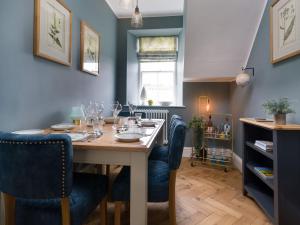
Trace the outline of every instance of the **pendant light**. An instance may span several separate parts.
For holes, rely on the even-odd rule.
[[[135,8],[135,10],[132,16],[131,22],[131,26],[135,28],[139,28],[143,26],[143,19],[138,6],[138,0],[137,0],[137,4]]]
[[[119,4],[122,9],[132,9],[133,7],[133,0],[119,0]]]

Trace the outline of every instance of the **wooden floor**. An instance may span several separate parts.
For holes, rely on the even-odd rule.
[[[214,169],[203,166],[191,167],[189,162],[186,158],[183,162],[177,177],[176,196],[177,225],[264,225],[271,224],[258,206],[249,198],[243,196],[241,186],[242,178],[240,173],[236,170],[231,170],[227,173],[219,169]],[[168,205],[165,203],[161,204],[149,204],[148,221],[148,225],[168,225]],[[99,219],[99,211],[97,210],[90,218],[87,225],[93,225],[100,224]],[[122,216],[122,225],[129,225],[129,211],[124,209]],[[109,204],[109,225],[113,225],[113,204]]]

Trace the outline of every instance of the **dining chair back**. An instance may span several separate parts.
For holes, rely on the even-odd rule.
[[[41,135],[20,135],[0,132],[0,194],[2,191],[4,198],[5,210],[5,225],[51,225],[55,224],[70,225],[82,225],[88,216],[98,205],[101,201],[101,224],[106,224],[106,214],[107,176],[93,174],[73,173],[73,151],[71,138],[65,134]]]
[[[30,199],[40,199],[63,198],[69,195],[72,189],[72,165],[73,155],[71,139],[66,135],[43,135],[36,136],[18,135],[10,133],[2,133],[0,136],[0,191],[19,198]]]
[[[183,121],[178,119],[174,119],[174,128],[171,135],[171,139],[169,145],[168,160],[166,161],[158,159],[149,159],[148,164],[148,202],[162,202],[169,201],[169,209],[170,225],[176,225],[176,211],[175,196],[176,174],[177,170],[181,164],[181,160],[184,146],[186,130],[186,125]],[[130,167],[123,167],[123,168],[114,181],[112,188],[112,199],[115,203],[115,225],[121,225],[121,207],[123,202],[128,202],[130,199]]]
[[[130,117],[130,112],[128,111],[124,111],[126,110],[122,111],[119,113],[119,116],[126,117]],[[135,114],[141,113],[142,116],[141,117],[142,119],[146,118],[146,113],[144,112],[134,112],[135,117],[137,115]]]
[[[174,129],[172,132],[171,136],[171,140],[169,144],[169,159],[168,161],[170,170],[177,170],[179,167],[181,163],[182,156],[185,142],[186,128],[186,124],[181,120],[176,119],[174,123]]]
[[[175,114],[173,115],[172,116],[170,120],[170,122],[168,134],[169,134],[168,137],[168,145],[171,141],[172,134],[176,124],[175,125],[176,120],[180,120],[181,121],[183,120],[181,116]]]
[[[159,145],[155,145],[151,152],[150,156],[149,157],[150,160],[159,160],[168,163],[169,159],[169,148],[171,143],[171,139],[173,135],[176,123],[174,122],[178,121],[176,120],[183,121],[182,117],[176,114],[171,116],[168,133],[168,145],[162,145],[164,146]]]

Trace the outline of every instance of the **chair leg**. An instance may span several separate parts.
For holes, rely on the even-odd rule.
[[[106,176],[109,176],[110,174],[110,165],[106,165]]]
[[[169,185],[169,213],[170,225],[176,225],[176,206],[175,195],[176,177],[176,171],[171,171]]]
[[[102,175],[103,173],[103,165],[99,164],[101,165],[96,165],[97,173]]]
[[[115,206],[114,221],[114,225],[121,225],[121,214],[122,202],[118,201],[119,202],[115,202]]]
[[[5,225],[15,225],[15,198],[12,196],[8,194],[3,193],[4,201],[5,207],[4,205],[5,215]]]
[[[71,224],[70,211],[70,206],[68,197],[64,198],[61,199],[62,221],[62,225],[69,225]]]
[[[101,201],[100,206],[100,215],[101,225],[106,225],[107,223],[107,197],[106,197]]]

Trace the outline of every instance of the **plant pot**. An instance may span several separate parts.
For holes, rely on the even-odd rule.
[[[286,114],[275,114],[274,116],[275,124],[280,125],[286,125]]]

